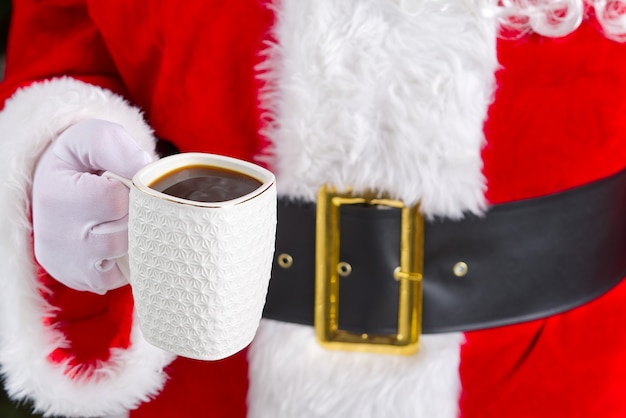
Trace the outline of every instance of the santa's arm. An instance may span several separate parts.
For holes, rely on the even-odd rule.
[[[0,86],[0,226],[0,314],[0,363],[7,391],[16,399],[32,399],[36,408],[49,415],[96,416],[118,413],[134,407],[159,391],[166,378],[163,369],[173,357],[147,344],[133,320],[132,298],[128,286],[100,295],[70,289],[48,275],[37,263],[33,254],[31,212],[31,189],[34,170],[41,155],[60,132],[80,121],[94,118],[108,120],[122,125],[139,146],[150,153],[154,152],[154,136],[139,110],[123,98],[124,91],[108,53],[82,1],[14,1],[5,81]]]

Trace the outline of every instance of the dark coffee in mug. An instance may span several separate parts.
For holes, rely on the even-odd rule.
[[[183,199],[201,202],[221,202],[234,199],[245,195],[255,190],[262,185],[261,181],[245,174],[220,167],[201,165],[182,166],[176,170],[167,173],[150,184],[149,187],[163,193]]]

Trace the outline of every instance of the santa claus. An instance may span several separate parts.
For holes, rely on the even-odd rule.
[[[0,86],[0,240],[0,363],[7,392],[15,399],[31,399],[36,410],[49,416],[212,417],[392,417],[463,418],[626,417],[626,332],[626,286],[619,283],[626,272],[626,117],[625,4],[618,0],[317,0],[163,1],[15,0],[4,81]],[[264,318],[250,347],[228,358],[211,363],[179,357],[146,343],[134,318],[132,292],[113,261],[126,253],[127,188],[99,174],[106,169],[128,176],[161,154],[194,151],[216,153],[258,162],[275,171],[280,201],[275,263]],[[347,204],[326,209],[329,197]],[[339,318],[330,314],[339,298]],[[327,298],[329,282],[337,295]]]

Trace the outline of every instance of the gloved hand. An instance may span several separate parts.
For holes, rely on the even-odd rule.
[[[39,263],[52,277],[71,288],[102,294],[128,283],[116,264],[116,259],[125,256],[128,250],[127,223],[129,196],[129,189],[120,182],[100,175],[107,170],[130,179],[135,172],[154,159],[151,155],[140,148],[121,125],[102,120],[90,119],[75,124],[59,135],[41,157],[35,172],[32,193],[32,214],[35,257]]]

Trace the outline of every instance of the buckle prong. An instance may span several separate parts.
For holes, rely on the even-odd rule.
[[[414,354],[419,346],[419,336],[421,332],[424,221],[416,206],[407,208],[402,201],[382,198],[372,195],[355,195],[349,190],[343,194],[330,187],[324,186],[318,192],[316,234],[316,279],[315,330],[319,342],[324,348],[390,354]],[[339,263],[340,233],[340,206],[351,204],[361,204],[373,206],[387,206],[401,209],[402,213],[399,267],[393,273],[393,277],[399,281],[398,304],[398,328],[396,334],[384,335],[372,335],[365,333],[354,333],[339,329],[339,274],[336,267]]]
[[[395,279],[399,281],[402,280],[409,280],[420,281],[423,279],[423,275],[421,273],[417,273],[402,271],[400,266],[397,266],[393,274]]]

